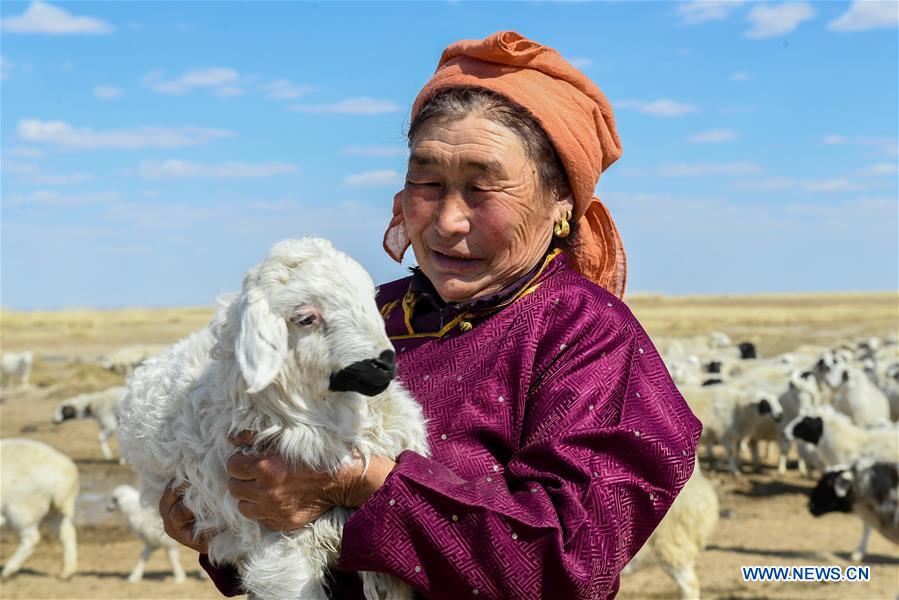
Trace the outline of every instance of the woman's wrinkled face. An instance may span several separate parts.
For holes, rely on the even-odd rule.
[[[528,158],[523,142],[513,130],[481,116],[470,115],[458,120],[432,119],[423,124],[413,141],[403,195],[403,214],[417,263],[445,301],[457,302],[495,293],[525,274],[541,259],[550,242],[553,225],[571,205],[571,198],[552,202],[541,191],[536,167]]]

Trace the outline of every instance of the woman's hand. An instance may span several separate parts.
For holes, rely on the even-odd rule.
[[[206,537],[204,533],[200,534],[199,539],[194,540],[194,527],[195,521],[194,514],[183,505],[183,488],[174,489],[169,487],[164,492],[159,502],[159,512],[161,516],[166,534],[179,543],[192,549],[204,554],[208,553]]]
[[[342,468],[335,474],[318,472],[302,466],[290,466],[278,453],[264,450],[260,455],[247,455],[237,451],[228,461],[227,470],[230,476],[228,487],[230,493],[238,502],[238,509],[245,517],[256,520],[272,531],[288,531],[303,527],[335,506],[359,507],[379,488],[395,465],[391,460],[372,456],[366,473],[360,456],[355,457],[352,463]],[[245,431],[228,441],[237,446],[248,447],[253,445],[253,432]]]

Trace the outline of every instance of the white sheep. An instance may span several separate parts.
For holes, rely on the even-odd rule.
[[[305,238],[275,244],[265,261],[248,271],[240,296],[221,305],[208,329],[197,332],[136,370],[121,404],[119,436],[123,455],[140,475],[142,503],[156,507],[165,486],[187,484],[184,505],[196,515],[196,531],[211,530],[208,547],[211,562],[237,564],[245,588],[256,598],[326,598],[324,587],[325,570],[338,556],[343,525],[352,511],[338,506],[303,529],[286,534],[266,530],[262,525],[241,515],[227,489],[226,462],[235,451],[227,437],[243,430],[255,431],[257,448],[266,443],[291,462],[334,473],[354,455],[395,457],[405,449],[427,454],[425,429],[420,407],[395,381],[395,356],[374,300],[375,287],[363,267],[321,238]],[[361,573],[366,597],[410,598],[409,586],[386,574]]]
[[[739,465],[739,455],[741,443],[752,434],[756,427],[766,419],[779,420],[782,412],[776,395],[752,383],[745,383],[741,386],[722,384],[707,386],[683,386],[679,389],[693,411],[703,424],[701,440],[706,446],[710,470],[714,471],[715,465],[713,446],[717,442],[723,445],[728,455],[731,473],[736,476],[740,476]]]
[[[899,544],[899,462],[880,462],[866,457],[848,466],[834,467],[826,472],[810,495],[809,510],[813,515],[818,516],[831,512],[851,512],[859,516],[866,525],[858,546],[851,554],[852,561],[861,561],[865,556],[868,539],[871,528],[878,530],[884,537],[895,544]]]
[[[665,516],[640,550],[621,573],[625,575],[651,564],[659,564],[667,574],[674,579],[679,589],[681,599],[698,599],[700,595],[700,586],[695,567],[698,558],[716,527],[719,516],[719,504],[716,492],[712,484],[702,473],[697,460],[692,474]]]
[[[161,345],[154,345],[139,344],[121,347],[109,354],[100,357],[100,365],[105,369],[129,377],[134,370],[146,360],[151,357],[157,355],[166,350],[169,346]]]
[[[861,426],[875,425],[889,421],[890,413],[889,401],[883,391],[874,384],[861,368],[850,364],[851,357],[842,352],[829,351],[824,353],[811,370],[825,396],[829,395],[831,403],[836,409],[850,416],[855,423]]]
[[[0,358],[0,385],[6,387],[13,384],[13,380],[17,380],[18,384],[24,387],[29,385],[30,377],[33,364],[33,354],[30,350],[21,352],[4,352]]]
[[[79,487],[79,475],[76,465],[69,457],[41,442],[26,439],[12,438],[0,440],[0,525],[11,524],[18,534],[21,542],[16,551],[6,562],[0,576],[7,578],[18,572],[41,538],[39,527],[42,520],[49,515],[58,521],[58,535],[63,546],[63,563],[61,577],[68,578],[74,574],[77,560],[76,533],[73,523],[76,498]]]
[[[179,544],[167,535],[164,531],[162,521],[157,509],[144,507],[140,504],[139,493],[133,486],[123,485],[115,488],[111,494],[107,509],[111,511],[118,510],[124,515],[130,529],[144,542],[144,546],[136,566],[128,577],[128,582],[137,582],[142,579],[148,558],[157,548],[164,548],[166,552],[173,571],[174,580],[176,584],[184,583],[186,576],[180,560]]]
[[[98,423],[101,429],[98,439],[104,458],[108,460],[114,458],[107,442],[115,434],[118,425],[116,414],[119,402],[126,389],[124,386],[117,386],[96,392],[81,394],[67,399],[61,402],[54,415],[53,420],[54,424],[60,424],[66,420],[80,418],[94,418]]]

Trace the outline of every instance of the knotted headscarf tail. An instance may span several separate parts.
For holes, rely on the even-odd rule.
[[[434,74],[421,90],[413,105],[411,116],[412,122],[426,102],[442,89],[458,86],[478,87],[498,92],[528,110],[547,134],[563,163],[575,201],[573,217],[577,222],[577,232],[571,243],[571,253],[578,271],[620,298],[624,295],[626,280],[626,257],[619,233],[606,206],[593,194],[601,173],[621,156],[622,149],[615,127],[611,105],[597,86],[553,49],[527,39],[512,30],[496,33],[482,40],[462,40],[445,48]],[[390,256],[399,262],[410,244],[402,213],[402,191],[394,196],[393,216],[384,237],[384,247]]]

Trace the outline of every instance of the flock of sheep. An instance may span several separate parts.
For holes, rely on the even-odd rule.
[[[715,471],[715,445],[723,446],[730,474],[741,477],[741,450],[751,451],[753,469],[760,470],[760,444],[773,442],[780,452],[777,471],[782,476],[787,470],[787,453],[793,445],[799,455],[798,470],[809,478],[816,471],[820,478],[810,497],[808,509],[816,516],[835,511],[857,514],[863,522],[863,534],[850,559],[863,561],[871,528],[899,545],[899,347],[895,338],[887,340],[875,337],[856,344],[843,343],[835,347],[804,346],[772,358],[759,358],[752,343],[732,344],[727,335],[718,332],[703,336],[654,340],[684,398],[704,425],[700,444],[705,446],[709,471]],[[698,557],[715,528],[719,514],[716,492],[696,463],[697,468],[665,518],[624,573],[650,562],[658,564],[676,581],[682,598],[698,598],[700,587],[695,565]]]
[[[815,516],[833,511],[852,512],[863,520],[863,533],[851,559],[863,561],[871,528],[899,545],[899,347],[895,339],[871,338],[860,343],[826,347],[801,346],[788,354],[760,359],[751,343],[735,345],[722,333],[688,338],[658,338],[654,341],[678,387],[704,426],[701,442],[708,460],[703,469],[715,471],[715,446],[722,445],[732,476],[742,475],[741,454],[751,452],[753,469],[760,469],[760,444],[773,443],[779,451],[778,474],[786,473],[788,452],[795,447],[800,473],[820,479],[810,498],[809,509]],[[78,471],[72,459],[40,442],[22,439],[2,440],[1,522],[13,526],[22,541],[13,556],[7,559],[2,572],[4,578],[16,573],[40,539],[38,525],[46,516],[55,516],[64,551],[62,577],[69,577],[75,572],[76,554],[73,514],[78,487]],[[706,478],[697,461],[695,472],[663,521],[624,573],[652,563],[659,564],[675,581],[683,598],[699,598],[700,585],[696,569],[697,559],[715,529],[719,514],[716,487]],[[157,513],[139,506],[137,490],[123,485],[110,493],[110,507],[122,510],[132,531],[144,541],[144,549],[129,581],[141,579],[146,559],[154,549],[165,548],[171,562],[176,583],[184,580],[177,545],[164,534]],[[125,388],[115,387],[98,392],[76,396],[61,403],[52,419],[56,423],[79,418],[94,418],[100,426],[99,442],[104,458],[113,458],[107,443],[117,428],[116,410]],[[5,354],[2,359],[4,385],[28,385],[32,353]],[[130,347],[102,360],[105,367],[127,376],[157,348]]]
[[[50,521],[63,546],[63,566],[59,576],[67,579],[75,573],[77,556],[74,514],[79,488],[79,473],[76,464],[70,457],[42,442],[20,438],[0,439],[0,525],[10,525],[18,534],[20,542],[14,554],[5,561],[0,577],[6,579],[19,571],[41,538],[39,526],[45,519]],[[126,484],[109,491],[107,509],[122,512],[130,530],[144,542],[144,547],[128,581],[136,582],[142,579],[148,557],[157,549],[165,549],[172,567],[175,584],[187,579],[179,558],[179,545],[164,533],[161,520],[156,512],[140,506],[137,490]],[[71,419],[90,418],[96,420],[100,428],[98,439],[103,457],[108,460],[114,458],[107,442],[117,431],[117,408],[126,387],[116,386],[101,391],[76,395],[61,402],[52,417],[53,423],[59,424]],[[127,376],[147,358],[165,347],[137,345],[125,347],[99,360],[105,369]],[[33,361],[32,352],[15,353],[7,352],[2,355],[3,387],[28,387]]]

